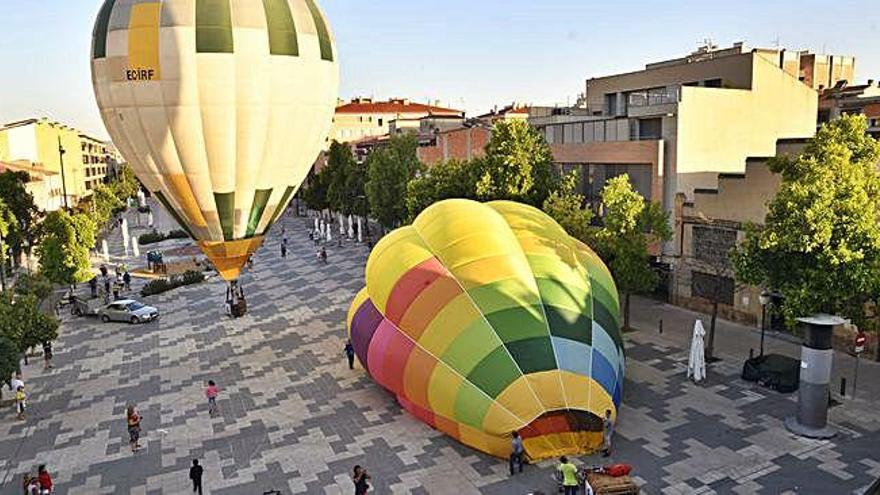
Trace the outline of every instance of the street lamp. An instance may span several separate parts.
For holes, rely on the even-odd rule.
[[[766,309],[772,298],[772,294],[765,289],[761,291],[759,296],[759,300],[762,307],[761,328],[760,352],[760,356],[764,356],[764,343],[765,339],[766,319]]]
[[[26,265],[26,270],[29,275],[30,273],[30,244],[27,238],[24,238],[22,246],[24,250]]]

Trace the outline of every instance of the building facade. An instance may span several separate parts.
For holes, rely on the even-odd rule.
[[[648,198],[660,202],[673,218],[677,194],[692,200],[696,190],[716,188],[719,174],[738,174],[744,171],[747,158],[754,156],[773,156],[778,139],[809,137],[815,133],[818,93],[800,79],[800,53],[781,50],[749,49],[738,43],[727,49],[704,47],[686,57],[648,64],[644,70],[587,80],[579,114],[563,114],[532,118],[531,122],[544,133],[559,163],[569,169],[580,168],[584,178],[583,193],[593,198],[608,179],[628,172],[635,188]],[[664,254],[674,256],[672,242],[664,245]]]
[[[393,127],[395,133],[402,133],[410,129],[418,131],[421,127],[423,118],[447,119],[463,121],[465,112],[457,110],[413,102],[407,99],[391,99],[387,101],[374,101],[369,98],[356,98],[337,107],[328,139],[328,143],[333,140],[344,143],[390,135]]]
[[[490,128],[482,125],[471,126],[436,132],[432,141],[422,144],[417,151],[419,160],[426,165],[430,166],[443,161],[452,160],[469,160],[485,156],[485,148],[491,138],[492,132]]]
[[[840,82],[832,88],[827,89],[821,93],[819,104],[818,125],[820,126],[844,114],[861,114],[865,116],[869,126],[868,133],[876,138],[880,138],[880,83],[869,79],[865,85],[850,85],[845,82]]]
[[[66,203],[71,207],[92,194],[92,190],[106,178],[108,161],[120,159],[111,145],[84,134],[72,127],[45,119],[30,119],[8,124],[0,128],[0,159],[9,162],[27,162],[42,170],[59,175],[62,188],[62,204]]]
[[[59,173],[50,171],[31,162],[26,161],[4,162],[0,161],[0,173],[8,172],[23,172],[28,174],[29,179],[25,186],[25,190],[32,195],[34,202],[38,209],[45,212],[59,210],[63,205],[63,198],[61,178]]]

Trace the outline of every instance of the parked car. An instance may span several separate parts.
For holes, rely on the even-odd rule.
[[[103,322],[118,321],[127,322],[134,324],[153,321],[159,317],[159,313],[157,309],[143,304],[133,300],[128,299],[115,301],[106,306],[100,310],[100,317]]]

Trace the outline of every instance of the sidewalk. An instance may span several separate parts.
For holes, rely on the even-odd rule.
[[[639,335],[660,343],[685,349],[689,348],[695,319],[701,318],[708,333],[711,316],[642,297],[632,296],[631,325],[638,330]],[[729,322],[719,318],[716,325],[715,355],[725,361],[730,361],[740,366],[748,356],[751,348],[757,356],[760,346],[760,329]],[[866,402],[875,407],[880,404],[880,363],[866,359],[860,359],[857,389],[857,402]],[[855,358],[845,353],[835,351],[832,373],[831,389],[834,396],[838,399],[841,376],[847,379],[847,399],[852,398]],[[789,336],[780,336],[767,332],[765,336],[765,353],[775,353],[800,359],[801,347],[797,340]],[[663,335],[659,333],[659,321],[663,320]]]

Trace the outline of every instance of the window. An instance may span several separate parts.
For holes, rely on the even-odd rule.
[[[605,94],[605,101],[606,115],[617,115],[617,93]]]
[[[720,268],[730,268],[730,262],[729,253],[735,246],[738,233],[734,230],[710,227],[706,226],[694,226],[692,243],[693,249],[693,254],[696,259]]]
[[[734,306],[735,292],[734,279],[727,277],[721,277],[701,272],[695,271],[692,272],[691,289],[692,296],[714,301],[717,296],[717,301],[722,304]]]
[[[86,156],[84,155],[82,160],[83,164],[87,164],[89,163],[88,160],[88,156]]]
[[[639,134],[638,136],[639,140],[651,140],[660,139],[662,135],[662,118],[652,118],[650,119],[641,119],[638,121],[639,125]]]
[[[383,126],[383,121],[384,119],[380,117],[377,122],[378,122],[378,126]]]
[[[722,86],[722,79],[718,78],[714,78],[716,79],[712,79],[706,80],[704,81],[704,85],[705,87],[714,88],[721,88]]]

